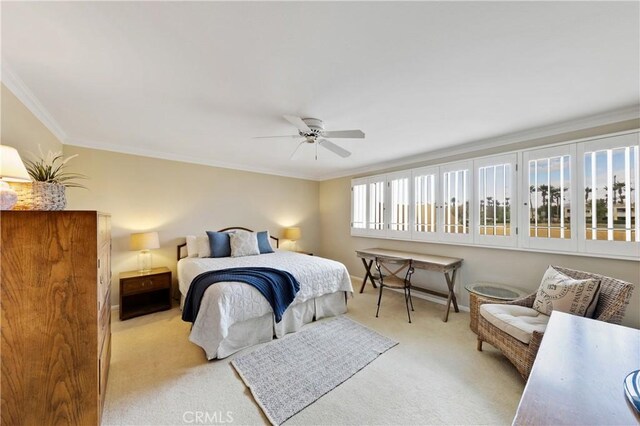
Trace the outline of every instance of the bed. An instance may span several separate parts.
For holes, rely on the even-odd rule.
[[[278,238],[271,237],[275,252],[253,256],[214,258],[187,257],[184,243],[178,247],[178,282],[181,295],[181,307],[193,279],[203,272],[234,267],[271,267],[290,272],[300,283],[300,290],[292,304],[288,307],[279,323],[275,322],[272,309],[268,302],[255,288],[241,282],[221,282],[211,286],[205,292],[199,312],[190,332],[189,340],[204,349],[207,359],[224,358],[244,348],[271,340],[299,330],[304,325],[316,320],[345,313],[347,298],[351,297],[353,290],[350,278],[345,266],[339,262],[314,256],[278,249]],[[222,232],[240,229],[253,232],[247,228],[233,227],[220,230]]]

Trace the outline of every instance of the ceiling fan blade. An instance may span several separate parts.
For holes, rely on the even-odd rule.
[[[322,133],[323,136],[331,138],[353,138],[355,139],[360,138],[365,138],[365,133],[360,130],[342,130],[340,131],[326,131]]]
[[[256,137],[252,137],[252,139],[259,139],[278,138],[298,138],[301,136],[299,135],[285,135],[281,136],[268,136]]]
[[[351,154],[350,152],[335,144],[325,139],[320,139],[317,143],[321,146],[330,151],[338,155],[343,158],[349,157]]]
[[[294,160],[296,157],[296,155],[299,151],[301,147],[306,141],[304,140],[300,142],[294,151],[291,155],[289,159],[292,160]]]
[[[299,130],[305,133],[309,133],[312,131],[311,130],[307,125],[302,119],[302,118],[296,116],[284,115],[283,117],[289,122],[293,125]]]

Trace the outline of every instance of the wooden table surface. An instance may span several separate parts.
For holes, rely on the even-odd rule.
[[[420,264],[428,264],[442,268],[450,268],[459,265],[464,259],[425,254],[395,250],[376,248],[367,248],[369,249],[356,250],[357,255],[360,257],[372,258],[376,256],[385,256],[411,259],[417,264],[413,266],[420,268]]]
[[[514,419],[513,425],[587,425],[591,424],[606,425],[640,425],[640,418],[626,398],[623,385],[625,377],[634,370],[640,369],[640,330],[615,325],[559,312],[553,312]]]

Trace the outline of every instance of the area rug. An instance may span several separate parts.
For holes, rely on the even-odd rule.
[[[335,319],[320,322],[315,324],[308,329],[269,343],[251,353],[235,358],[231,363],[253,395],[257,403],[273,425],[279,425],[351,377],[382,354],[399,343],[397,343],[343,316]]]

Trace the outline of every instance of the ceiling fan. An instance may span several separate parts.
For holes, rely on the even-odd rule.
[[[296,116],[284,115],[286,120],[298,129],[298,135],[273,136],[257,137],[254,139],[269,138],[297,138],[302,137],[303,139],[298,145],[290,157],[293,160],[303,144],[314,144],[316,148],[315,158],[317,161],[317,147],[320,146],[334,153],[343,158],[349,157],[352,153],[324,138],[340,138],[363,139],[366,135],[360,130],[325,131],[324,124],[322,120],[314,118],[301,118]]]

